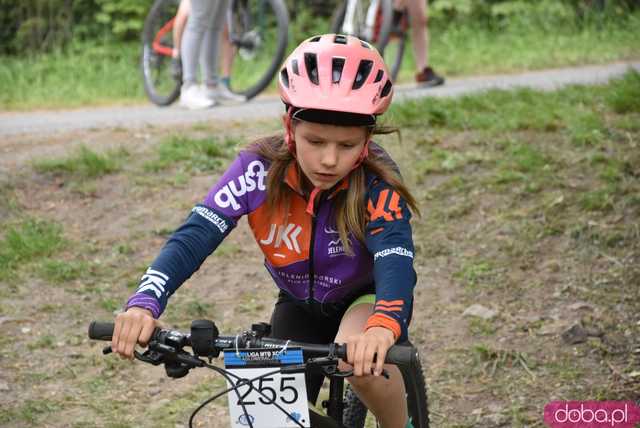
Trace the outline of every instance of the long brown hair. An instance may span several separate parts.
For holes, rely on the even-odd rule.
[[[391,159],[379,151],[370,149],[367,157],[361,165],[350,173],[348,191],[338,192],[333,201],[336,225],[346,254],[353,255],[351,244],[347,234],[352,233],[359,241],[364,242],[365,229],[367,220],[367,213],[365,201],[366,187],[366,173],[371,172],[393,187],[407,203],[413,213],[420,215],[416,200],[404,184]],[[248,149],[253,152],[270,161],[266,184],[267,190],[266,206],[269,216],[286,215],[290,204],[291,190],[287,186],[283,186],[288,167],[295,158],[289,151],[282,135],[275,135],[260,139],[250,144]],[[397,128],[382,126],[376,126],[369,135],[388,134],[398,132]],[[297,162],[298,177],[304,177]]]

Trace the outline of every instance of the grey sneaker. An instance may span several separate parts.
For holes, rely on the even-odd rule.
[[[227,86],[223,84],[219,84],[213,87],[209,86],[206,86],[205,92],[207,96],[211,99],[221,102],[246,102],[247,100],[246,96],[234,93]]]

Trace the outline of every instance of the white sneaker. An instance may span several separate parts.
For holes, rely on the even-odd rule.
[[[216,103],[216,101],[206,96],[198,85],[190,85],[186,87],[183,85],[181,92],[179,104],[183,107],[190,109],[205,109],[214,106]]]
[[[226,85],[222,84],[218,84],[217,86],[211,86],[205,85],[205,93],[208,98],[213,100],[222,102],[226,101],[239,102],[247,102],[247,97],[243,95],[237,94],[231,91]]]

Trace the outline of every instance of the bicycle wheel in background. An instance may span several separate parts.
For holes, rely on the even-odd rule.
[[[408,411],[412,424],[416,428],[429,428],[429,420],[427,398],[426,383],[419,357],[416,356],[414,363],[410,366],[399,366],[402,373],[403,378],[407,395],[407,401]],[[343,426],[351,428],[363,428],[365,424],[368,409],[363,405],[349,384],[345,390],[343,421]]]
[[[283,61],[288,41],[288,34],[289,16],[283,0],[232,0],[227,15],[227,22],[230,40],[236,49],[230,76],[230,87],[233,92],[243,95],[249,99],[254,97],[267,87],[274,77]]]
[[[390,33],[386,44],[379,48],[383,55],[384,60],[388,67],[390,72],[392,81],[396,82],[401,67],[404,54],[407,43],[407,34],[409,27],[409,20],[407,10],[404,10],[401,15],[394,12],[394,16]]]
[[[160,106],[167,106],[176,100],[180,93],[181,76],[172,69],[173,29],[173,21],[179,5],[179,0],[156,0],[146,18],[143,29],[142,39],[141,69],[143,76],[144,88],[147,95],[152,102]]]
[[[387,43],[391,28],[393,7],[392,6],[392,0],[373,0],[369,1],[361,0],[346,0],[340,3],[332,18],[331,30],[333,33],[340,34],[352,35],[369,42],[376,46],[381,53]],[[348,12],[354,16],[352,20],[348,20]]]

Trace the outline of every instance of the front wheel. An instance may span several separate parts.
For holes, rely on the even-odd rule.
[[[419,357],[416,357],[414,363],[409,366],[399,366],[404,382],[407,395],[407,401],[408,413],[411,421],[414,428],[429,428],[429,416],[428,412],[426,382]],[[344,428],[363,428],[365,425],[367,410],[366,406],[361,402],[349,384],[345,390],[343,421]]]
[[[244,96],[248,99],[253,98],[268,86],[277,72],[284,59],[288,38],[289,15],[283,0],[232,0],[227,15],[228,36],[234,51],[234,55],[230,73],[230,87],[233,92]]]

